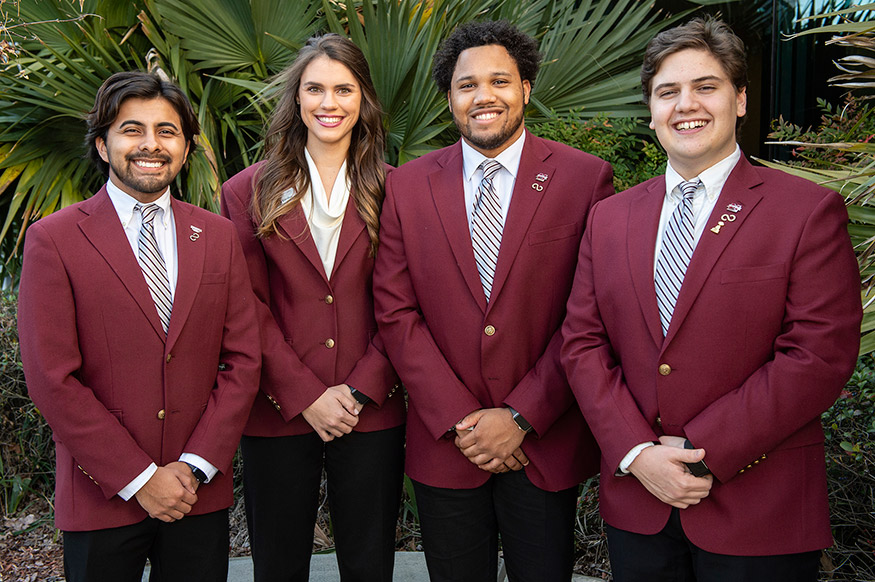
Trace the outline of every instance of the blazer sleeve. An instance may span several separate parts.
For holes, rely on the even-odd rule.
[[[255,235],[249,208],[251,197],[251,178],[256,174],[252,172],[243,179],[233,180],[222,185],[221,213],[233,222],[237,230],[249,270],[252,287],[257,299],[256,305],[258,325],[261,331],[262,355],[261,391],[278,407],[278,411],[287,422],[300,414],[325,392],[327,387],[303,362],[287,342],[272,313],[267,261],[262,245]]]
[[[633,448],[642,443],[657,440],[658,436],[642,414],[626,382],[600,315],[593,274],[593,231],[598,228],[611,228],[610,224],[600,225],[597,220],[600,206],[596,205],[591,212],[581,245],[573,286],[567,305],[566,319],[561,329],[564,341],[561,351],[561,359],[574,395],[608,466],[618,468],[624,456]]]
[[[552,425],[559,418],[574,404],[574,395],[568,387],[568,382],[560,360],[560,352],[562,344],[561,325],[555,332],[541,357],[506,398],[504,402],[519,412],[532,426],[538,435],[543,435]],[[602,161],[597,176],[589,193],[590,201],[589,212],[594,204],[614,193],[612,165]]]
[[[52,429],[56,442],[61,443],[98,484],[107,499],[113,497],[152,463],[151,458],[89,388],[78,380],[78,373],[82,364],[76,318],[76,306],[66,266],[50,233],[38,222],[28,227],[24,249],[24,257],[19,292],[18,321],[20,346],[29,395]]]
[[[390,358],[401,376],[407,391],[416,401],[416,411],[435,440],[441,438],[469,413],[482,407],[479,401],[460,380],[442,354],[422,316],[408,269],[408,260],[404,247],[404,228],[397,207],[394,172],[389,172],[386,181],[386,196],[381,215],[381,244],[377,254],[374,275],[374,289],[375,309],[379,330]]]
[[[390,394],[399,387],[397,375],[387,356],[381,334],[378,332],[371,341],[364,355],[359,359],[347,378],[345,383],[366,395],[371,399],[371,403],[378,408],[382,406]]]
[[[734,477],[738,471],[819,417],[834,402],[853,370],[858,355],[860,324],[862,315],[859,272],[847,231],[848,216],[842,198],[833,192],[828,192],[805,221],[791,264],[782,332],[774,341],[774,357],[750,375],[742,385],[718,399],[686,424],[684,431],[693,444],[706,450],[706,462],[714,475],[722,482]]]
[[[257,325],[255,299],[253,295],[241,246],[233,229],[228,225],[225,234],[230,242],[228,299],[224,315],[220,359],[221,366],[216,378],[216,383],[205,409],[182,451],[201,456],[224,474],[229,471],[255,396],[258,389],[261,360],[260,339]]]

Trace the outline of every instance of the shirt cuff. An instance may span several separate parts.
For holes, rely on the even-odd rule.
[[[638,445],[629,451],[625,457],[621,460],[618,472],[615,474],[618,476],[630,474],[628,468],[641,452],[646,448],[654,446],[654,442],[646,442]]]
[[[126,486],[117,495],[126,501],[127,501],[137,493],[151,478],[157,470],[157,466],[155,463],[151,463],[147,468]]]
[[[195,466],[205,473],[206,477],[205,483],[209,483],[218,471],[218,469],[200,456],[190,453],[181,453],[179,460],[180,462],[189,463]]]

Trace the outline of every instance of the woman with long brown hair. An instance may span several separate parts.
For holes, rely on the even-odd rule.
[[[354,43],[334,33],[311,38],[281,75],[282,93],[266,133],[266,158],[230,179],[222,188],[222,213],[237,225],[259,304],[263,349],[261,387],[242,438],[244,494],[256,581],[308,579],[322,468],[327,472],[329,507],[342,580],[392,580],[395,532],[403,471],[404,405],[396,374],[382,350],[374,317],[371,285],[373,264],[379,241],[379,219],[385,174],[383,118],[364,55]]]

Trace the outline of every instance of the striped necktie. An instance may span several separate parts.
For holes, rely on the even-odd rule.
[[[502,168],[500,163],[494,160],[487,159],[480,165],[483,175],[475,197],[472,220],[472,241],[475,259],[486,299],[489,301],[492,288],[503,228],[500,203],[493,182],[494,175]]]
[[[138,259],[148,285],[165,333],[167,333],[172,307],[172,298],[167,271],[164,259],[158,246],[154,230],[154,220],[158,212],[163,210],[156,204],[148,204],[142,205],[136,204],[135,210],[139,209],[141,213],[141,225],[138,238]]]
[[[697,180],[681,182],[679,187],[683,195],[682,200],[675,209],[670,218],[662,239],[662,246],[657,261],[655,272],[655,286],[663,335],[666,335],[681,286],[694,249],[693,198],[702,181]]]

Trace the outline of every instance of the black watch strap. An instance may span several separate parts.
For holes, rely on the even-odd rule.
[[[703,477],[711,473],[703,459],[695,463],[685,463],[685,464],[693,475],[697,477]],[[692,450],[696,449],[688,439],[684,439],[684,449]]]
[[[517,411],[513,407],[508,406],[507,408],[511,411],[513,419],[521,430],[526,433],[532,432],[533,428],[531,424]]]
[[[351,394],[356,401],[363,406],[372,401],[368,396],[352,387],[350,387]]]
[[[186,462],[192,472],[198,483],[203,483],[207,480],[207,476],[201,469],[194,465],[190,463]]]

